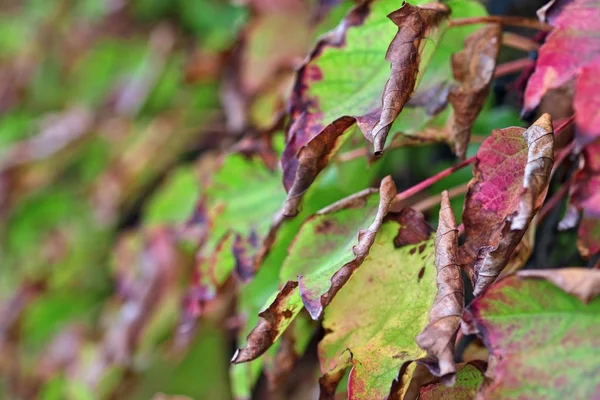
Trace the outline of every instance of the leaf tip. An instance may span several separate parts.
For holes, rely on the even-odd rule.
[[[545,130],[547,132],[553,132],[552,119],[549,113],[543,113],[534,123],[534,125],[538,126]]]

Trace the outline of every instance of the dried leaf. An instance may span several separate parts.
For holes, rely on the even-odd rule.
[[[391,72],[390,77],[385,86],[383,93],[381,113],[375,125],[365,136],[374,146],[375,155],[382,153],[388,133],[392,124],[414,91],[419,73],[420,62],[419,58],[426,40],[439,26],[442,21],[451,13],[446,5],[439,3],[433,3],[419,7],[404,3],[400,9],[390,14],[389,18],[398,26],[398,31],[387,51],[386,58],[391,64]]]
[[[548,281],[527,278],[528,271],[498,281],[467,307],[463,316],[463,332],[479,334],[491,354],[485,379],[475,399],[512,399],[516,398],[539,399],[592,399],[598,397],[598,386],[595,380],[581,379],[585,376],[594,376],[600,367],[600,359],[597,355],[600,333],[600,298],[591,299],[593,294],[589,291],[590,301],[587,305]],[[586,278],[598,282],[598,271],[586,270],[580,272],[552,270],[541,273],[547,278],[559,273],[562,279],[550,278],[570,289],[572,284]]]
[[[600,16],[600,8],[598,0],[571,0],[552,3],[543,8],[540,16],[555,28],[547,37],[545,42],[540,48],[535,70],[529,80],[526,88],[524,109],[528,111],[532,110],[540,103],[542,96],[551,89],[556,89],[576,78],[574,107],[576,112],[576,122],[578,129],[576,139],[578,145],[582,146],[592,141],[600,135],[600,120],[597,111],[600,107],[600,99],[597,95],[600,88],[596,78],[600,72],[600,59],[598,55],[600,51],[600,27],[596,22]]]
[[[314,319],[319,318],[324,308],[352,275],[365,259],[394,197],[397,191],[392,179],[388,176],[381,181],[378,199],[367,194],[360,198],[352,196],[345,203],[345,208],[340,209],[340,204],[321,211],[304,223],[289,251],[289,255],[282,268],[282,279],[297,277],[300,291],[304,305]],[[355,239],[358,232],[358,240]]]
[[[297,282],[290,281],[283,287],[269,307],[259,314],[259,321],[255,328],[250,332],[247,339],[247,343],[245,347],[236,351],[231,361],[233,363],[241,363],[253,360],[264,353],[268,349],[290,324],[302,308],[302,303],[297,288]]]
[[[456,366],[454,360],[454,350],[456,337],[460,324],[460,320],[464,306],[464,291],[459,264],[457,260],[458,238],[458,231],[447,191],[443,191],[442,195],[439,222],[435,243],[435,262],[437,273],[437,285],[438,291],[433,305],[430,312],[430,320],[428,325],[416,338],[416,342],[422,349],[427,351],[428,357],[421,361],[426,364],[434,375],[440,376],[447,385],[454,385]]]
[[[481,29],[468,37],[465,43],[465,48],[458,53],[454,54],[452,58],[452,64],[455,78],[459,85],[452,88],[449,95],[449,100],[454,110],[452,122],[452,133],[455,144],[455,152],[460,159],[464,159],[469,141],[472,127],[486,100],[494,74],[497,59],[500,47],[502,30],[499,25],[491,25]]]
[[[432,305],[435,291],[432,239],[415,244],[396,248],[393,242],[399,230],[409,230],[426,223],[420,214],[420,218],[414,219],[407,225],[401,225],[392,220],[383,225],[364,264],[340,291],[324,312],[323,325],[327,333],[319,345],[319,356],[321,363],[321,371],[325,374],[352,366],[348,383],[349,399],[380,399],[385,397],[401,366],[425,354],[414,342],[414,337],[427,323],[428,308]],[[404,377],[412,372],[404,368],[400,376]]]
[[[341,143],[341,138],[356,121],[367,138],[377,138],[376,152],[381,152],[386,135],[377,133],[382,129],[389,130],[389,126],[399,111],[399,99],[405,102],[413,91],[419,66],[419,52],[426,41],[420,40],[428,33],[429,23],[438,22],[449,13],[447,7],[437,4],[421,11],[428,19],[422,23],[414,19],[409,20],[421,30],[413,36],[414,42],[401,46],[399,42],[403,35],[411,35],[412,29],[398,30],[398,39],[390,45],[395,33],[393,25],[388,22],[386,16],[397,8],[398,4],[395,0],[366,1],[352,9],[346,16],[337,29],[324,36],[317,44],[307,60],[298,72],[289,106],[291,119],[286,146],[282,159],[285,186],[289,193],[282,212],[286,216],[296,215],[302,196],[318,174],[330,160]],[[380,120],[382,91],[389,76],[389,63],[383,58],[389,46],[389,57],[410,48],[409,58],[411,75],[404,78],[394,74],[384,100],[385,116],[379,129],[372,134],[372,127]],[[407,87],[403,96],[395,96],[392,87],[400,83],[400,79],[406,80]],[[415,19],[420,8],[406,4],[401,9],[409,19],[409,10],[413,10]],[[395,111],[387,110],[394,105]],[[443,14],[438,19],[434,15]]]
[[[474,283],[474,295],[477,296],[496,279],[508,262],[512,254],[524,235],[532,219],[543,203],[547,190],[554,157],[552,126],[549,115],[545,114],[528,129],[513,127],[493,131],[491,137],[485,140],[478,152],[474,172],[465,201],[465,210],[463,216],[466,241],[459,249],[460,263],[472,276]]]

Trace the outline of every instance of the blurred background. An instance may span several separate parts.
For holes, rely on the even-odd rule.
[[[233,311],[234,295],[227,281],[210,293],[202,290],[196,268],[204,218],[196,207],[213,188],[206,179],[224,165],[220,157],[232,148],[242,152],[253,150],[259,141],[251,140],[280,129],[294,72],[319,35],[335,27],[353,2],[329,0],[0,0],[0,399],[166,399],[161,393],[204,399],[243,398],[253,385],[242,382],[232,389],[229,364],[244,317]],[[379,175],[392,172],[401,190],[452,164],[455,160],[444,144],[408,150],[398,149],[392,158],[384,160]],[[519,95],[510,91],[520,76],[514,73],[498,81],[475,131],[486,135],[494,127],[525,124],[519,118]],[[543,1],[499,1],[484,2],[491,13],[533,16]],[[472,174],[463,170],[433,187],[430,194],[466,183]],[[234,181],[243,167],[233,163],[220,179],[235,186],[227,196],[243,196]],[[536,55],[505,50],[503,61]],[[265,157],[264,164],[273,172],[278,164]],[[457,196],[454,205],[460,210],[463,197]]]

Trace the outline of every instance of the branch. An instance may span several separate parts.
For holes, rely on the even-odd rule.
[[[552,31],[552,26],[534,19],[525,18],[516,16],[484,16],[482,17],[473,17],[450,20],[449,23],[449,27],[456,27],[476,24],[489,23],[496,23],[505,26],[515,26],[545,31]]]

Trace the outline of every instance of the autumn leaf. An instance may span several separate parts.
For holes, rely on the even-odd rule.
[[[390,176],[382,180],[379,191],[379,197],[369,190],[361,192],[358,196],[351,196],[320,211],[316,215],[305,222],[289,249],[289,254],[282,267],[282,279],[297,279],[302,300],[307,310],[314,319],[319,318],[324,308],[365,259],[394,197],[397,191]]]
[[[544,279],[552,283],[560,288],[564,291],[578,298],[583,302],[587,304],[600,294],[600,275],[599,271],[592,271],[582,268],[560,268],[562,269],[544,270],[528,270],[519,272],[518,276],[529,278],[535,278]]]
[[[500,47],[502,31],[500,25],[490,25],[479,30],[466,39],[464,49],[452,56],[452,64],[454,76],[459,84],[451,89],[449,95],[449,100],[454,110],[451,127],[455,146],[455,152],[460,159],[464,159],[469,141],[472,127],[486,100],[494,74],[497,59]]]
[[[583,168],[575,174],[571,190],[570,205],[578,210],[581,214],[581,218],[578,233],[578,241],[577,245],[582,256],[589,258],[600,252],[600,141],[597,141],[585,147],[582,153],[584,164]]]
[[[533,110],[540,102],[543,96],[551,89],[557,89],[575,79],[575,89],[574,108],[576,112],[576,123],[578,128],[576,136],[577,145],[582,146],[592,141],[600,135],[600,114],[596,113],[600,107],[599,86],[596,78],[600,72],[600,27],[595,22],[600,16],[600,2],[596,0],[562,0],[550,3],[540,14],[541,19],[555,27],[539,50],[535,71],[528,81],[525,96],[524,110]]]
[[[422,360],[434,375],[441,377],[444,382],[450,385],[454,384],[456,368],[454,360],[454,350],[456,338],[464,305],[464,289],[457,257],[458,241],[458,231],[447,191],[443,191],[442,195],[438,229],[436,234],[435,245],[435,262],[437,273],[436,281],[438,290],[431,310],[429,323],[425,328],[416,338],[417,345],[427,351],[428,357]]]
[[[286,329],[304,306],[315,320],[321,315],[323,309],[365,259],[395,194],[395,187],[391,177],[385,177],[381,184],[380,195],[375,198],[372,190],[365,191],[359,196],[352,196],[330,206],[305,221],[296,236],[282,267],[282,280],[286,283],[280,291],[275,293],[274,298],[267,301],[267,306],[259,315],[258,323],[248,335],[246,345],[236,353],[231,362],[236,363],[248,362],[263,354]],[[310,247],[310,253],[304,251],[305,246]]]
[[[472,400],[474,397],[478,388],[483,381],[483,369],[480,363],[463,363],[457,365],[456,378],[456,382],[451,388],[444,384],[440,379],[434,380],[421,387],[420,391],[419,400],[437,400],[441,399],[462,400]]]
[[[388,133],[393,123],[414,91],[419,73],[420,61],[419,59],[428,36],[439,36],[431,31],[436,31],[443,19],[449,15],[450,11],[447,6],[440,3],[433,3],[420,7],[404,3],[402,7],[388,16],[394,24],[398,25],[398,32],[392,41],[387,51],[386,58],[391,64],[391,70],[390,77],[385,86],[383,93],[383,99],[380,115],[376,123],[365,136],[374,146],[375,155],[382,153]]]
[[[467,333],[476,333],[482,338],[491,355],[484,383],[477,393],[477,399],[511,399],[518,397],[533,399],[563,399],[567,398],[590,399],[598,396],[597,382],[593,380],[582,380],[581,376],[594,376],[600,367],[600,358],[596,356],[599,345],[600,301],[597,297],[600,271],[576,269],[567,270],[526,271],[496,282],[465,310],[463,330]],[[587,304],[570,294],[565,293],[563,289],[570,291],[585,280],[595,282],[577,290],[579,296],[589,300]],[[530,279],[530,275],[551,280]]]
[[[506,265],[515,249],[523,237],[535,214],[541,206],[547,192],[554,154],[554,140],[551,121],[549,115],[545,114],[528,129],[514,127],[494,130],[489,138],[485,140],[479,149],[472,179],[466,196],[463,218],[465,229],[465,242],[459,249],[460,262],[472,276],[474,283],[474,295],[477,296],[496,279]]]
[[[323,325],[327,333],[319,345],[319,354],[322,374],[330,377],[347,367],[351,367],[348,385],[349,399],[381,399],[387,395],[391,384],[403,364],[421,357],[424,353],[415,342],[414,337],[427,323],[427,312],[433,302],[435,287],[433,252],[433,239],[413,244],[407,244],[399,248],[394,245],[394,240],[398,235],[411,237],[415,234],[403,232],[426,223],[421,217],[408,211],[407,216],[411,216],[407,225],[400,225],[393,220],[383,224],[370,253],[362,265],[324,311]],[[408,376],[411,371],[405,371]]]
[[[220,165],[211,177],[206,180],[204,189],[191,222],[200,223],[206,230],[204,234],[206,238],[197,253],[195,277],[190,290],[190,300],[188,312],[197,317],[204,303],[214,298],[217,290],[230,276],[234,271],[241,280],[248,280],[255,274],[254,258],[260,249],[261,243],[269,231],[271,223],[271,216],[276,213],[286,194],[280,187],[281,172],[269,170],[257,156],[248,159],[240,154],[230,154],[216,161]],[[197,304],[200,304],[200,309],[196,310]]]
[[[282,159],[284,183],[289,196],[282,214],[292,216],[296,214],[302,195],[318,174],[329,161],[340,144],[340,138],[356,121],[368,138],[379,137],[375,152],[381,152],[386,135],[372,135],[371,131],[374,124],[380,119],[382,91],[389,76],[389,64],[384,58],[386,50],[390,47],[390,58],[396,51],[403,51],[398,42],[402,35],[407,35],[411,29],[399,30],[396,44],[390,43],[394,37],[394,25],[385,17],[397,8],[398,2],[391,0],[368,1],[352,9],[346,16],[337,29],[324,36],[317,44],[304,65],[299,69],[289,105],[291,119],[286,146]],[[421,12],[428,16],[426,22],[437,25],[448,12],[433,9],[424,9],[406,4],[400,10],[401,14],[415,14],[407,23],[418,25],[414,41],[407,45],[411,52],[408,60],[411,74],[415,74],[414,79],[407,75],[406,82],[410,87],[406,88],[403,102],[407,101],[413,90],[419,65],[419,54],[422,38],[430,28],[429,24],[420,24],[416,17]],[[391,86],[383,106],[385,110],[394,102],[394,110],[391,115],[388,110],[383,124],[388,125],[401,109],[399,100]],[[391,85],[399,83],[395,74]]]

